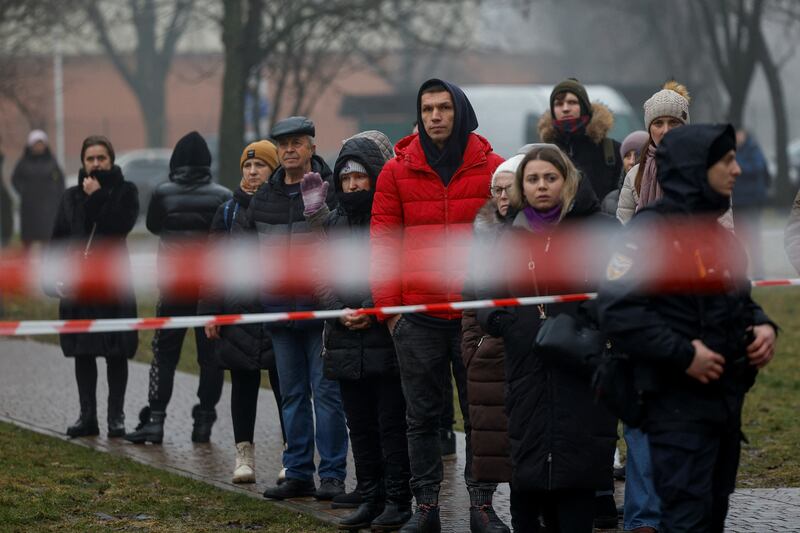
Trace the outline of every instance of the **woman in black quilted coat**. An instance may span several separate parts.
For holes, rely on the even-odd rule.
[[[341,527],[354,530],[362,528],[385,529],[399,528],[411,517],[410,471],[407,447],[404,398],[392,339],[387,328],[370,316],[350,314],[341,318],[329,320],[325,323],[323,356],[325,377],[339,381],[353,452],[359,493],[363,502],[354,512],[341,520]],[[391,145],[385,135],[375,130],[359,134],[345,141],[334,167],[333,182],[339,206],[331,212],[323,202],[319,210],[307,215],[308,224],[327,239],[331,250],[348,249],[332,243],[338,240],[354,240],[359,244],[369,239],[369,227],[373,196],[378,176],[385,162],[393,156]],[[366,276],[360,289],[350,287],[345,291],[321,283],[315,296],[323,309],[355,309],[373,306]],[[301,188],[305,197],[309,190],[322,185],[320,176],[306,175]],[[334,258],[330,264],[342,264]]]
[[[79,172],[78,185],[68,188],[63,195],[56,215],[51,242],[60,251],[76,250],[88,259],[96,249],[112,247],[127,257],[126,238],[137,220],[139,207],[137,187],[132,183],[125,181],[120,168],[114,164],[114,150],[110,140],[101,136],[91,136],[84,139],[81,151],[82,167]],[[124,399],[128,374],[127,360],[135,355],[138,345],[138,335],[136,331],[125,332],[60,334],[60,343],[65,356],[75,358],[75,367],[80,403],[80,415],[76,423],[67,429],[67,435],[74,437],[99,434],[96,404],[97,367],[95,357],[106,357],[109,394],[107,416],[109,437],[124,437]],[[46,293],[60,298],[59,319],[87,319],[135,317],[137,312],[132,286],[122,294],[107,295],[100,300],[89,300],[74,294],[59,282],[45,286]]]

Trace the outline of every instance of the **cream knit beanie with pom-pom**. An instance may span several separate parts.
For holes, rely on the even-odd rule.
[[[657,92],[644,103],[645,121],[646,127],[649,129],[650,124],[656,119],[660,117],[673,117],[681,121],[684,125],[690,123],[689,109],[690,97],[688,91],[685,86],[675,81],[670,81],[665,84],[662,90]]]

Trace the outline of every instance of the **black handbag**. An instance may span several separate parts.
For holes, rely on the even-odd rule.
[[[595,395],[595,401],[603,405],[629,427],[639,427],[644,420],[646,409],[644,392],[637,382],[635,366],[626,354],[616,353],[612,350],[608,350],[601,360],[592,379],[592,389]]]
[[[534,343],[534,349],[536,353],[544,357],[552,364],[567,370],[591,376],[597,367],[606,348],[606,337],[602,332],[595,328],[582,325],[571,315],[564,313],[545,319],[537,333]]]

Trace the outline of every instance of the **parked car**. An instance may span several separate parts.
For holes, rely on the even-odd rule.
[[[158,184],[168,180],[169,174],[169,162],[172,150],[160,148],[150,148],[134,150],[122,153],[116,157],[116,163],[121,168],[126,180],[133,182],[138,187],[140,206],[140,219],[146,215],[152,192]]]

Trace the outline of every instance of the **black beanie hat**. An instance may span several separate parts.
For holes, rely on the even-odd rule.
[[[719,137],[718,136],[710,146],[709,149],[706,162],[706,168],[709,169],[722,159],[729,152],[736,149],[736,142],[735,133],[733,133],[733,128],[727,128]]]
[[[186,166],[202,166],[209,167],[211,164],[211,154],[207,144],[203,137],[196,131],[192,131],[180,139],[176,144],[170,159],[170,171],[173,172],[178,168]]]
[[[550,106],[551,114],[555,119],[554,106],[556,96],[562,93],[567,92],[575,94],[580,103],[582,114],[592,116],[592,107],[585,87],[575,78],[568,78],[555,86],[552,91],[550,97]]]

